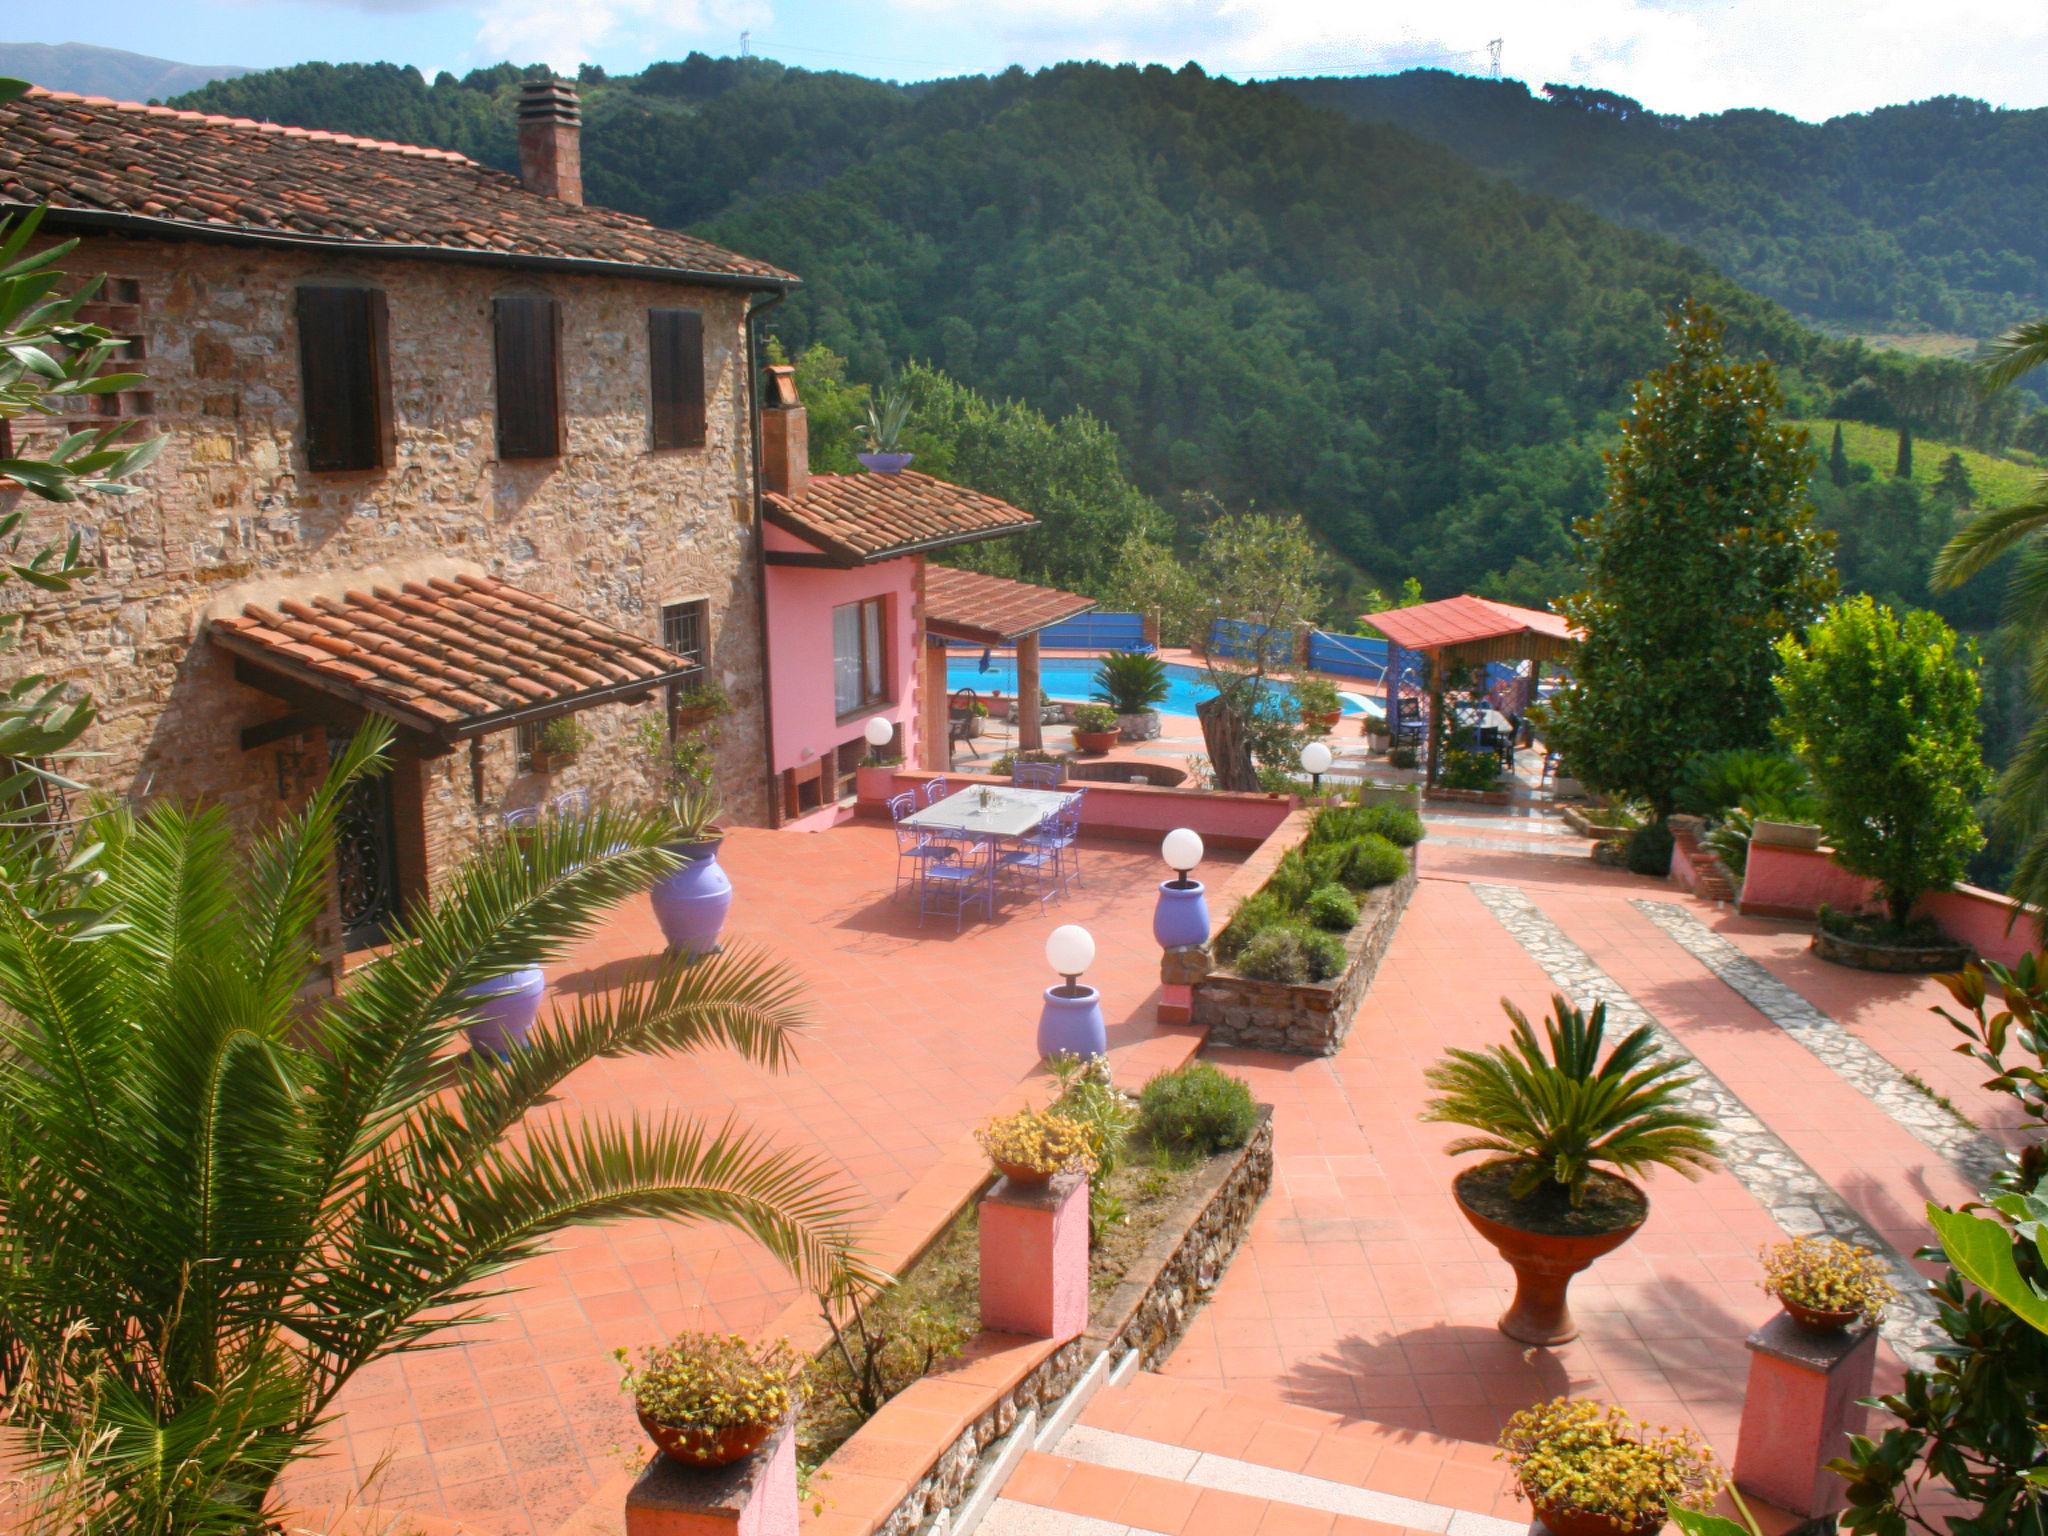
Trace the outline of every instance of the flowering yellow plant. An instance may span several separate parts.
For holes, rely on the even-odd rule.
[[[682,1428],[719,1429],[779,1423],[788,1416],[800,1395],[806,1364],[783,1339],[759,1348],[739,1335],[686,1332],[667,1345],[645,1349],[638,1367],[632,1366],[626,1348],[615,1349],[614,1356],[624,1367],[621,1388],[634,1396],[637,1409],[655,1422]]]
[[[977,1140],[993,1161],[1048,1175],[1069,1171],[1093,1172],[1095,1161],[1089,1129],[1074,1119],[1049,1111],[1041,1114],[1028,1107],[1012,1115],[993,1117],[976,1132]]]
[[[1520,1411],[1509,1420],[1499,1439],[1499,1458],[1508,1462],[1529,1502],[1604,1516],[1628,1527],[1664,1522],[1668,1506],[1703,1507],[1726,1485],[1726,1478],[1706,1445],[1689,1430],[1649,1425],[1612,1406],[1585,1399],[1558,1398]]]
[[[1781,1300],[1818,1311],[1860,1314],[1873,1326],[1881,1321],[1887,1305],[1899,1295],[1882,1260],[1871,1252],[1831,1237],[1798,1237],[1761,1249],[1764,1276],[1761,1287]]]

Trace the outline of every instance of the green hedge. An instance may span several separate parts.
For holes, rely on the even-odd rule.
[[[1359,918],[1358,893],[1399,880],[1409,867],[1409,850],[1425,835],[1419,815],[1403,806],[1332,805],[1317,814],[1303,843],[1285,854],[1260,890],[1243,900],[1212,946],[1219,961],[1250,977],[1285,982],[1324,980],[1341,972],[1346,961],[1342,936]]]

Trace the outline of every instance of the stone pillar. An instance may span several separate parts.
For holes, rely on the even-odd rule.
[[[1864,1325],[1830,1335],[1806,1329],[1781,1312],[1747,1340],[1752,1354],[1733,1477],[1740,1490],[1804,1518],[1832,1516],[1846,1505],[1845,1482],[1824,1468],[1828,1460],[1847,1454],[1849,1435],[1863,1432],[1868,1412],[1858,1402],[1872,1387],[1877,1333]]]
[[[1156,1021],[1161,1024],[1182,1025],[1192,1023],[1193,988],[1208,976],[1213,966],[1212,954],[1205,945],[1170,947],[1162,951],[1161,974],[1161,996],[1156,1008]]]
[[[1089,1302],[1089,1258],[1088,1181],[1085,1175],[1069,1174],[1039,1185],[1021,1185],[1002,1177],[981,1201],[979,1212],[980,1311],[982,1326],[989,1331],[1026,1334],[1063,1343],[1080,1335],[1087,1326]]]
[[[641,1473],[626,1499],[625,1536],[797,1536],[800,1511],[796,1473],[794,1418],[755,1453],[724,1468],[692,1468],[658,1452]]]
[[[1041,709],[1039,705],[1040,683],[1040,646],[1038,634],[1032,633],[1019,638],[1016,650],[1017,676],[1017,715],[1018,745],[1021,750],[1040,750],[1043,745]]]

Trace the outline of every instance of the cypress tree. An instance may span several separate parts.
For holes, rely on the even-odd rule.
[[[1845,487],[1850,481],[1850,468],[1845,448],[1842,424],[1837,422],[1834,427],[1829,459],[1829,471],[1832,482],[1838,487]]]
[[[1911,477],[1913,469],[1913,449],[1910,425],[1902,424],[1899,430],[1897,454],[1894,471],[1894,478],[1907,479]]]

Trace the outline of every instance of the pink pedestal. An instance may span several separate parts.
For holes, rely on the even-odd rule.
[[[1064,1342],[1080,1335],[1087,1325],[1089,1293],[1088,1181],[1084,1175],[1062,1175],[1043,1185],[1019,1185],[1001,1178],[982,1200],[979,1211],[980,1312],[984,1329],[1030,1335]]]
[[[687,1467],[659,1453],[645,1467],[626,1499],[626,1536],[796,1536],[799,1522],[794,1419],[754,1454],[726,1468],[702,1469]]]
[[[1846,1483],[1824,1467],[1827,1461],[1847,1454],[1849,1435],[1864,1430],[1868,1411],[1857,1401],[1872,1390],[1877,1334],[1863,1326],[1838,1334],[1822,1334],[1803,1328],[1781,1312],[1747,1340],[1752,1354],[1733,1477],[1740,1490],[1794,1514],[1812,1518],[1832,1515],[1846,1505]]]
[[[1156,1007],[1156,1020],[1162,1024],[1186,1024],[1192,1022],[1192,986],[1167,984],[1162,986],[1160,1000]]]

